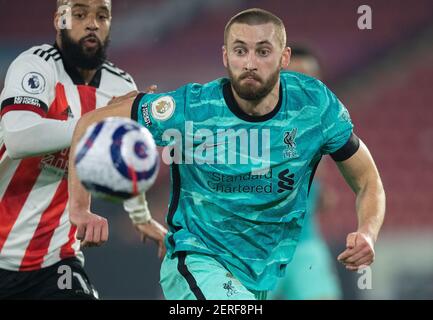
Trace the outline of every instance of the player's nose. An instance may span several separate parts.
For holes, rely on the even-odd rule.
[[[252,52],[250,52],[246,57],[245,69],[248,70],[257,70],[256,58],[254,53]]]
[[[86,27],[87,29],[93,31],[97,31],[99,28],[99,26],[96,15],[92,14],[90,14],[87,16]]]

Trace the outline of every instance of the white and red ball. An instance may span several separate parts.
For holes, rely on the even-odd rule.
[[[121,201],[146,191],[152,186],[157,176],[159,168],[159,157],[154,139],[147,129],[131,119],[116,117],[111,117],[90,126],[78,143],[75,154],[75,164],[77,174],[81,182],[92,195],[115,201]]]

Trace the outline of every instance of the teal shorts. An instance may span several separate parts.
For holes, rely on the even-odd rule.
[[[284,277],[280,279],[275,290],[269,293],[269,298],[273,300],[305,300],[340,299],[342,295],[338,278],[335,272],[331,254],[325,243],[319,239],[299,242],[292,261],[287,266]]]
[[[238,281],[227,269],[211,256],[197,253],[187,252],[178,252],[170,258],[167,255],[163,260],[160,273],[160,282],[165,298],[169,300],[266,300],[266,291],[253,291],[249,290]]]

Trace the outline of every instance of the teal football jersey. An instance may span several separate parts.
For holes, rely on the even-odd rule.
[[[132,108],[132,117],[151,131],[158,145],[165,146],[163,157],[166,161],[172,158],[171,173],[172,192],[167,221],[169,232],[166,238],[167,254],[183,251],[197,252],[214,256],[221,263],[250,290],[269,290],[273,288],[278,277],[282,276],[293,255],[299,237],[306,208],[308,191],[316,166],[323,155],[335,152],[349,140],[353,130],[353,126],[346,108],[324,84],[313,78],[297,73],[283,71],[280,76],[280,97],[277,105],[272,112],[262,116],[249,116],[241,110],[234,99],[229,80],[224,78],[204,84],[188,84],[172,92],[153,94],[142,94],[137,97]]]

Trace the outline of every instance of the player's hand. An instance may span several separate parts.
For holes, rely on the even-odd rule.
[[[157,84],[156,86],[155,84],[150,86],[143,92],[150,93],[155,93],[157,89]]]
[[[166,248],[165,246],[164,239],[167,233],[167,229],[159,223],[152,218],[149,222],[135,225],[136,229],[139,231],[141,238],[142,242],[145,242],[148,237],[153,240],[157,243],[158,247],[158,257],[163,258],[166,252]]]
[[[104,218],[92,213],[88,211],[84,212],[75,212],[75,213],[71,211],[70,215],[70,219],[71,223],[77,227],[77,232],[76,236],[78,240],[81,240],[81,247],[85,247],[100,246],[108,240],[108,221]]]
[[[137,96],[139,92],[135,90],[134,90],[122,96],[116,97],[115,96],[109,101],[108,105],[115,104],[123,101],[124,100],[131,98],[133,98]]]
[[[347,270],[356,271],[361,267],[370,265],[374,260],[375,255],[374,246],[374,242],[371,236],[361,232],[350,233],[347,237],[346,246],[346,250],[339,255],[337,259],[343,264],[345,265]]]
[[[140,93],[136,90],[134,90],[122,96],[116,97],[114,96],[108,103],[108,105],[118,103],[131,98],[134,98]],[[157,85],[152,85],[147,88],[146,89],[144,92],[149,93],[155,93],[157,89]]]

